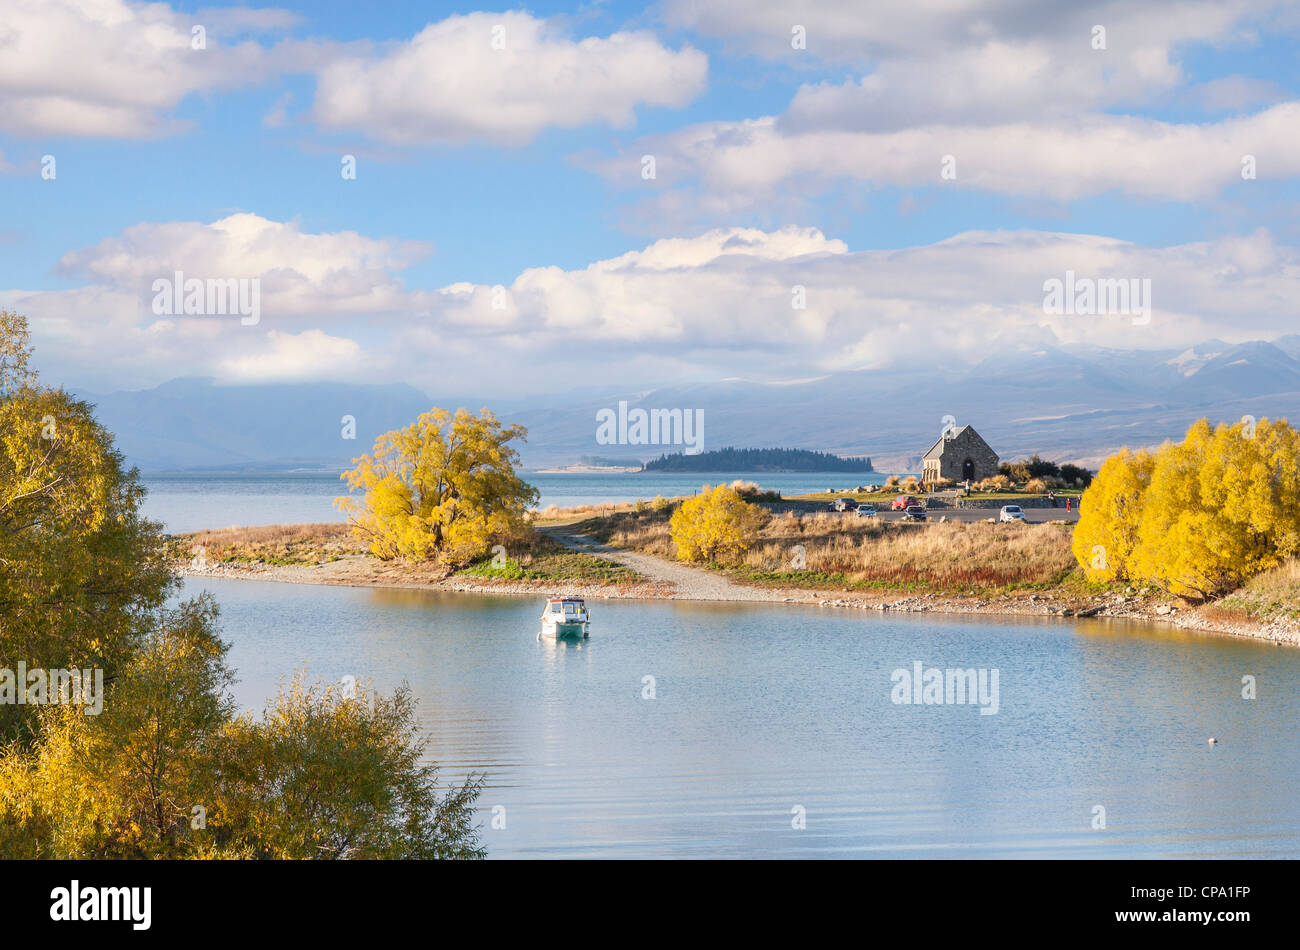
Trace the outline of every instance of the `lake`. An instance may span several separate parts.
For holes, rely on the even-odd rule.
[[[297,668],[333,681],[351,675],[387,690],[406,681],[416,696],[430,756],[453,781],[472,771],[488,776],[480,807],[484,843],[492,857],[795,858],[898,857],[1300,857],[1300,743],[1300,651],[1266,643],[1205,637],[1150,626],[1092,620],[910,616],[748,604],[594,601],[592,638],[582,644],[536,640],[541,598],[308,586],[190,578],[185,594],[211,590],[220,601],[241,706],[256,710]],[[998,670],[998,712],[983,716],[978,705],[895,704],[892,672],[926,667]],[[1241,699],[1241,679],[1256,676],[1258,699]],[[492,829],[493,806],[504,808],[505,829]],[[801,808],[806,827],[793,828]]]
[[[227,527],[330,522],[344,520],[332,503],[347,488],[337,475],[315,473],[214,475],[204,474],[146,475],[143,480],[148,492],[144,505],[144,514],[163,523],[172,533]],[[712,484],[741,478],[789,496],[815,491],[884,482],[885,473],[799,473],[686,475],[661,473],[553,474],[524,473],[523,477],[541,492],[539,506],[575,507],[581,505],[624,503],[661,496],[670,497],[694,494],[706,481]]]

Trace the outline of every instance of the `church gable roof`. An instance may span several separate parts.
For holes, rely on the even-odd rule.
[[[968,425],[955,428],[951,439],[946,439],[941,436],[923,456],[923,460],[932,459],[938,459],[942,457],[946,448],[947,444],[961,440],[969,446],[973,440],[976,445],[981,445],[992,453],[992,449],[972,427]],[[969,433],[969,438],[962,438]]]
[[[923,460],[928,459],[937,459],[942,457],[946,442],[957,440],[970,426],[962,426],[954,429],[952,439],[945,439],[942,435],[923,456]]]

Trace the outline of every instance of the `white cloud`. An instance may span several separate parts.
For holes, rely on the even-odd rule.
[[[1187,41],[1232,38],[1247,32],[1242,22],[1256,22],[1286,9],[1284,0],[1180,0],[1175,5],[1163,0],[1075,0],[1069,3],[1044,3],[1039,0],[913,0],[904,4],[877,3],[865,11],[860,0],[804,0],[796,5],[783,0],[665,0],[665,18],[669,25],[723,40],[734,50],[797,66],[809,60],[862,66],[930,57],[937,63],[957,50],[979,49],[987,44],[1014,47],[1050,46],[1066,56],[1073,50],[1091,53],[1092,27],[1105,26],[1111,73],[1150,71],[1170,48]],[[804,28],[806,49],[792,48],[792,29]]]
[[[319,234],[303,233],[296,222],[274,222],[251,213],[238,213],[205,225],[197,222],[144,223],[125,229],[120,235],[62,256],[57,270],[68,277],[83,276],[103,285],[149,300],[154,279],[170,279],[178,269],[191,279],[258,279],[261,285],[261,312],[270,321],[285,317],[387,312],[410,306],[396,273],[430,252],[424,242],[376,240],[351,231]]]
[[[118,0],[6,0],[0,38],[0,131],[31,137],[65,135],[117,138],[155,137],[174,133],[186,127],[173,113],[186,96],[267,82],[287,73],[315,73],[318,85],[310,115],[325,130],[358,130],[392,144],[463,143],[474,139],[521,145],[545,129],[600,123],[621,127],[632,124],[636,106],[680,107],[702,94],[707,82],[707,56],[693,48],[669,49],[649,32],[618,32],[606,37],[573,38],[557,23],[518,12],[453,16],[427,26],[409,40],[389,43],[283,39],[272,47],[246,38],[249,33],[266,35],[296,25],[298,15],[279,9],[210,8],[187,14],[165,4]],[[265,119],[270,127],[286,124],[288,99],[281,94]],[[192,30],[200,25],[206,32],[204,49],[192,49]],[[494,29],[502,27],[503,49],[493,49]]]
[[[889,132],[822,130],[785,132],[775,117],[732,123],[703,124],[642,140],[620,158],[588,162],[612,181],[626,177],[631,155],[655,154],[660,187],[691,187],[732,209],[765,205],[784,188],[806,197],[846,181],[878,186],[975,188],[1001,194],[1069,201],[1115,190],[1137,196],[1180,201],[1204,199],[1241,180],[1242,156],[1256,155],[1260,180],[1300,176],[1300,102],[1287,102],[1251,115],[1207,124],[1172,123],[1137,117],[1096,114],[1045,122],[1018,122],[987,126],[932,126]],[[942,159],[950,154],[955,160],[956,180],[941,180]]]
[[[1231,340],[1268,339],[1293,330],[1300,318],[1300,252],[1262,232],[1158,249],[1107,237],[1031,231],[967,232],[928,246],[856,251],[812,228],[720,229],[689,238],[671,238],[577,269],[526,268],[497,296],[489,286],[460,282],[435,291],[403,291],[396,274],[410,259],[395,244],[355,235],[316,235],[250,215],[211,224],[141,225],[64,259],[94,282],[76,290],[0,294],[0,300],[31,316],[39,363],[52,380],[81,386],[111,377],[112,385],[135,389],[181,375],[214,375],[224,380],[336,378],[410,382],[429,391],[534,394],[585,384],[626,387],[715,378],[787,379],[850,368],[887,367],[920,359],[970,361],[1026,341],[1086,343],[1124,348],[1180,348],[1215,337]],[[155,317],[135,282],[149,276],[136,257],[164,265],[160,250],[173,243],[180,249],[200,247],[232,275],[295,273],[298,277],[256,328],[229,318]],[[1150,279],[1154,310],[1148,326],[1126,317],[1045,314],[1044,283],[1069,271],[1083,278]],[[807,307],[794,307],[796,286],[803,288]],[[330,291],[346,286],[341,306]]]
[[[656,155],[659,192],[626,217],[682,222],[682,209],[699,208],[694,220],[733,220],[740,211],[765,210],[827,192],[838,183],[909,187],[938,185],[941,156],[955,156],[959,177],[943,187],[972,187],[1000,194],[1069,201],[1114,190],[1138,196],[1181,201],[1207,198],[1239,178],[1241,155],[1254,153],[1271,178],[1300,174],[1298,103],[1285,103],[1277,85],[1238,75],[1194,84],[1181,60],[1193,46],[1249,48],[1262,25],[1292,33],[1298,25],[1280,0],[1181,0],[1176,5],[1148,0],[1092,0],[1046,5],[1037,0],[918,0],[913,4],[873,6],[868,16],[854,0],[814,0],[794,6],[777,0],[721,0],[712,4],[667,0],[668,23],[723,39],[735,51],[752,53],[794,69],[844,65],[856,72],[848,78],[805,83],[781,115],[696,125],[638,141],[610,162],[582,158],[612,181],[625,180],[633,160],[645,153]],[[1135,114],[1136,109],[1173,103],[1219,114],[1268,103],[1275,107],[1214,122],[1158,121]],[[807,50],[791,49],[792,27],[806,30]],[[1104,49],[1094,48],[1094,28],[1104,28]],[[674,186],[688,188],[687,198],[672,194]]]
[[[323,128],[359,129],[377,139],[396,144],[459,143],[479,139],[514,145],[526,143],[547,127],[569,128],[596,122],[617,126],[630,125],[637,105],[680,107],[703,92],[707,77],[707,56],[688,47],[674,52],[648,33],[624,33],[573,40],[554,24],[519,12],[495,14],[475,13],[430,24],[409,41],[375,55],[338,56],[320,69],[313,116]],[[499,36],[501,49],[493,48],[494,36]]]
[[[170,112],[192,92],[229,88],[258,81],[273,71],[267,50],[251,40],[224,46],[220,40],[222,29],[265,29],[292,23],[291,15],[271,10],[213,11],[206,24],[200,14],[182,14],[161,3],[139,3],[129,0],[5,0],[0,32],[0,130],[27,136],[65,135],[131,139],[166,134],[181,127]],[[208,31],[204,50],[191,49],[192,28],[203,24]]]
[[[363,355],[360,345],[355,340],[331,336],[316,328],[295,334],[272,330],[267,333],[264,344],[257,351],[224,359],[217,366],[218,375],[223,381],[251,383],[317,379],[347,379],[357,376],[362,367]]]

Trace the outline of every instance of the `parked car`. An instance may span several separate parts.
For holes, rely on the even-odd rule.
[[[1002,507],[1000,511],[999,522],[1003,522],[1026,521],[1026,518],[1020,506],[1014,505],[1008,505]]]
[[[892,501],[891,510],[904,510],[909,507],[919,506],[920,502],[915,497],[908,495],[903,495]]]
[[[927,513],[924,507],[917,505],[911,505],[905,509],[902,520],[907,521],[911,521],[922,522],[927,520]]]
[[[872,518],[876,517],[878,513],[875,504],[864,503],[857,506],[856,513],[858,517]]]
[[[833,502],[832,509],[839,512],[852,511],[858,507],[858,503],[853,498],[842,497]]]

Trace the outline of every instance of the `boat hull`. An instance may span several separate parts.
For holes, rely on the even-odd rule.
[[[548,637],[558,639],[584,639],[588,637],[589,622],[543,622],[542,635]]]

